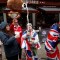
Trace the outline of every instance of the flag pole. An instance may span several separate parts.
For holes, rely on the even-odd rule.
[[[28,6],[26,6],[27,12],[27,23],[29,23],[29,13]],[[28,1],[26,0],[26,4],[28,5]]]

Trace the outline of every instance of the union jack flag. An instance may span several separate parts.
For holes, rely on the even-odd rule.
[[[24,48],[27,52],[27,60],[33,60],[32,57],[33,56],[32,53],[33,55],[31,48],[33,46],[38,49],[41,47],[39,41],[38,35],[35,31],[34,29],[31,33],[31,38],[32,37],[30,41],[30,37],[28,36],[27,35],[27,31],[24,31],[21,39],[21,44],[22,42],[21,47]],[[33,42],[34,40],[34,44],[32,44],[28,43],[32,40]]]
[[[45,48],[47,56],[48,57],[51,59],[53,59],[58,58],[58,60],[59,60],[59,52],[58,47],[56,45],[56,41],[58,40],[59,34],[59,28],[57,24],[53,24],[48,34],[47,39],[45,43]]]

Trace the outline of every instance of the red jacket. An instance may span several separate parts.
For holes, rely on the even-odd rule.
[[[17,38],[18,45],[19,43],[21,47],[21,42],[22,30],[21,26],[18,25],[18,27],[15,27],[14,24],[11,24],[10,27],[11,30],[15,32],[15,34],[20,34],[20,36],[21,37]]]

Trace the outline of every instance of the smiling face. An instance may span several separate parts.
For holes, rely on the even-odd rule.
[[[32,24],[27,24],[27,30],[30,31],[32,30]]]
[[[18,23],[18,20],[17,19],[13,19],[14,23]]]
[[[13,19],[13,24],[16,26],[18,26],[18,20],[17,19]]]
[[[32,27],[31,26],[27,26],[27,28],[28,30],[32,30]]]
[[[10,26],[8,24],[6,27],[7,32],[8,31],[10,31]]]

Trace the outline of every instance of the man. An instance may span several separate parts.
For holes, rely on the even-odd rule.
[[[15,34],[20,35],[19,39],[18,37],[17,40],[19,48],[19,59],[21,60],[21,55],[22,51],[21,46],[21,42],[22,30],[21,26],[18,24],[18,20],[16,19],[17,18],[13,19],[13,21],[11,25],[10,24],[10,29],[14,31]]]
[[[26,60],[38,60],[37,53],[37,49],[41,48],[40,47],[40,45],[38,35],[32,27],[32,25],[33,24],[29,23],[27,25],[27,30],[23,32],[22,37],[22,41],[21,39],[22,45],[21,44],[22,48],[26,50],[26,56],[27,56]]]
[[[59,38],[60,28],[60,24],[55,23],[55,24],[52,25],[47,37],[47,39],[45,43],[45,47],[47,58],[47,60],[60,60],[59,54],[59,50],[57,46],[60,41]]]

